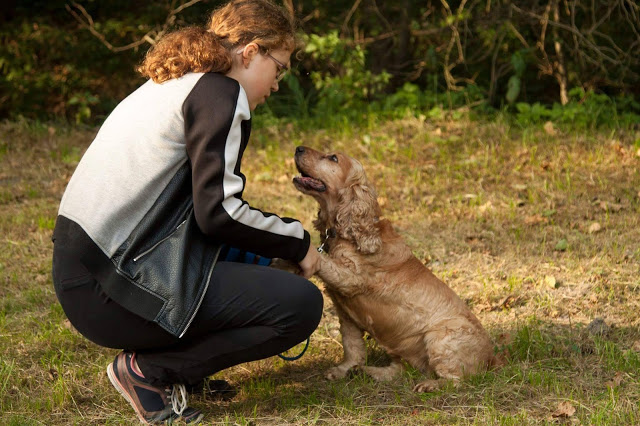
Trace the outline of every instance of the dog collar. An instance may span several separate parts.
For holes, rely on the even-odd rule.
[[[325,246],[327,242],[328,239],[333,238],[336,236],[336,232],[334,228],[329,228],[325,230],[325,238],[321,245],[316,250],[320,253],[328,252],[328,247],[325,251]]]

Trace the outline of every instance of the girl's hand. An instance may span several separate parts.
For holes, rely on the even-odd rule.
[[[306,255],[299,263],[301,270],[301,275],[308,279],[318,271],[320,267],[321,256],[311,244]]]

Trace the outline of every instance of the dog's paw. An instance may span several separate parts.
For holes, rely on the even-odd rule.
[[[365,375],[365,373],[362,366],[356,365],[347,370],[345,374],[349,379],[359,376]]]
[[[325,377],[329,380],[335,380],[344,378],[350,370],[351,369],[341,367],[339,366],[338,366],[330,368],[325,374]]]
[[[436,380],[425,380],[415,385],[413,389],[414,392],[421,393],[432,392],[437,390],[441,387],[442,383],[440,381]]]

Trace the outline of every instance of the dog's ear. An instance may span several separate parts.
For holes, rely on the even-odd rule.
[[[370,254],[377,252],[380,248],[382,243],[379,230],[376,224],[379,219],[380,211],[375,190],[368,182],[362,165],[353,159],[352,169],[344,188],[339,191],[339,201],[336,214],[336,232],[343,238],[351,240],[355,243],[358,250],[363,253]]]

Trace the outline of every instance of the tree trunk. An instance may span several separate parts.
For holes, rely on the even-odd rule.
[[[554,65],[555,70],[554,74],[559,84],[560,92],[560,100],[562,105],[566,105],[569,102],[567,90],[567,78],[564,58],[561,41],[559,36],[557,27],[553,25],[552,30],[557,61]],[[555,22],[560,22],[559,4],[559,0],[553,0],[553,15]]]

